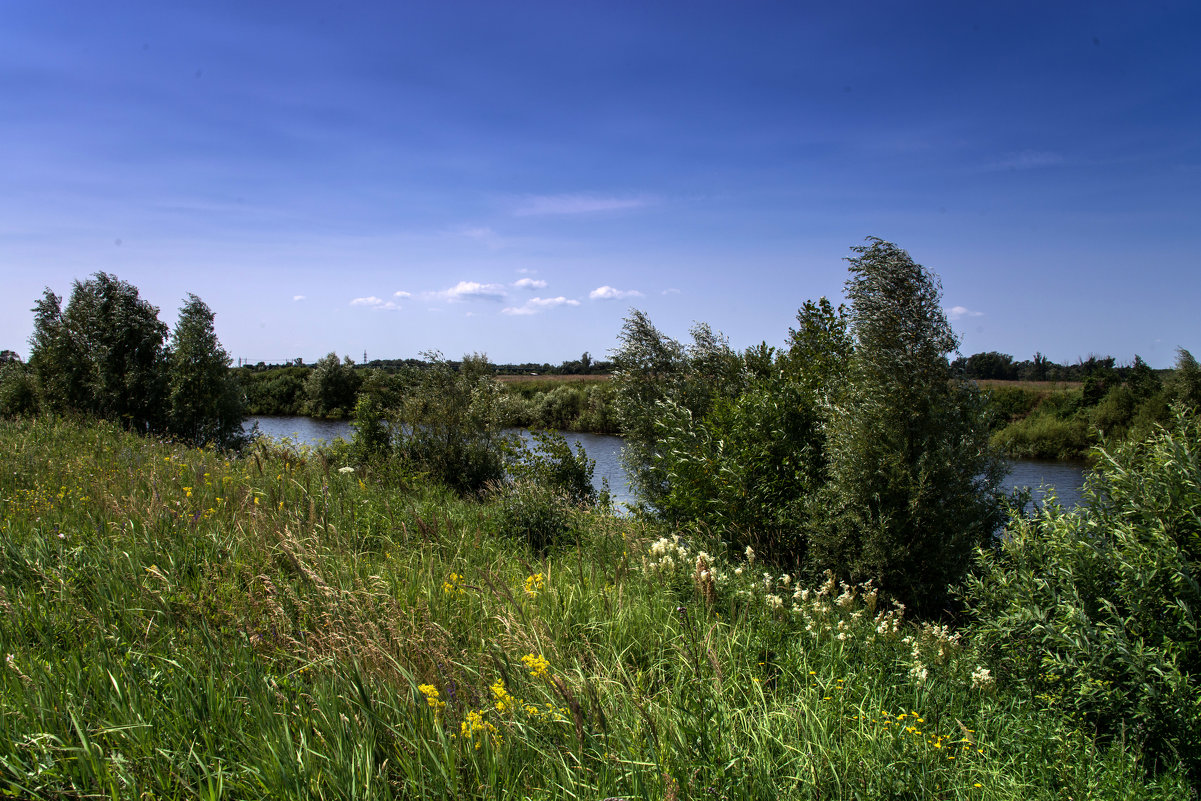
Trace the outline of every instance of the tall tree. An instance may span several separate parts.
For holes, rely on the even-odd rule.
[[[230,367],[232,359],[219,342],[214,331],[214,313],[202,300],[191,293],[181,310],[171,340],[167,360],[168,406],[168,429],[174,434],[196,445],[215,444],[221,447],[235,447],[243,442],[242,423],[245,413],[243,398]]]
[[[830,482],[825,489],[830,520],[812,544],[819,563],[856,580],[871,579],[893,596],[922,611],[934,611],[947,601],[948,588],[966,574],[973,548],[990,537],[1002,521],[996,489],[1003,474],[1001,462],[989,446],[982,403],[972,386],[953,379],[947,356],[958,344],[941,307],[941,288],[937,278],[896,245],[871,237],[867,245],[854,248],[845,292],[851,303],[851,331],[855,346],[848,379],[829,413]]]
[[[158,309],[140,297],[136,287],[102,271],[86,281],[76,281],[66,309],[59,312],[60,299],[48,289],[34,308],[35,329],[31,342],[31,362],[49,408],[90,414],[119,421],[135,430],[148,431],[161,427],[165,403],[164,343],[168,329],[158,318]]]

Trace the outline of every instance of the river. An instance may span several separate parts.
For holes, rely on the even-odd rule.
[[[1073,508],[1083,503],[1084,464],[1080,462],[1061,462],[1030,460],[1010,460],[1011,470],[1006,480],[1007,488],[1030,487],[1034,502],[1041,502],[1049,492],[1054,492],[1060,504],[1067,508]],[[581,433],[566,433],[568,442],[580,442],[589,457],[595,461],[594,484],[599,488],[603,479],[607,479],[612,497],[618,505],[628,505],[634,501],[620,457],[624,441],[618,436]],[[316,445],[340,437],[349,440],[354,432],[349,420],[329,421],[297,416],[283,417],[251,417],[244,423],[247,429],[257,423],[260,433],[276,438],[288,438],[299,444]]]

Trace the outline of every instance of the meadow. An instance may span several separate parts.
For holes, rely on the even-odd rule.
[[[1005,683],[963,629],[911,621],[868,586],[800,582],[749,552],[729,553],[702,529],[674,530],[593,507],[571,508],[565,537],[537,549],[506,525],[503,505],[486,496],[464,499],[395,464],[353,463],[343,445],[315,451],[262,440],[239,456],[136,436],[111,424],[42,417],[0,421],[0,794],[32,798],[393,798],[678,799],[765,798],[1128,799],[1196,797],[1182,770],[1149,771],[1138,748],[1121,740],[1098,741],[1090,727]]]

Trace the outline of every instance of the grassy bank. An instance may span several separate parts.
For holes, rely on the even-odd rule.
[[[542,553],[507,535],[499,506],[454,497],[413,477],[347,467],[343,453],[291,452],[261,444],[242,459],[140,439],[110,426],[38,419],[0,422],[0,652],[0,788],[17,797],[208,798],[1114,798],[1187,798],[1191,792],[1180,775],[1145,776],[1137,751],[1095,745],[1086,729],[999,684],[966,639],[941,627],[912,625],[865,588],[803,585],[694,535],[679,537],[602,511],[577,510],[567,544]]]

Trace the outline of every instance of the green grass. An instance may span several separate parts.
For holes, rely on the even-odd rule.
[[[577,511],[577,541],[541,556],[500,529],[498,508],[365,467],[348,472],[331,455],[261,444],[243,459],[149,441],[104,425],[41,420],[0,423],[0,757],[0,791],[14,797],[203,798],[962,798],[1184,798],[1191,792],[1178,774],[1145,775],[1137,753],[1097,745],[1069,721],[1007,691],[1003,677],[984,676],[970,642],[945,630],[912,625],[861,587],[798,587],[701,539],[677,541],[645,524],[595,511]]]

